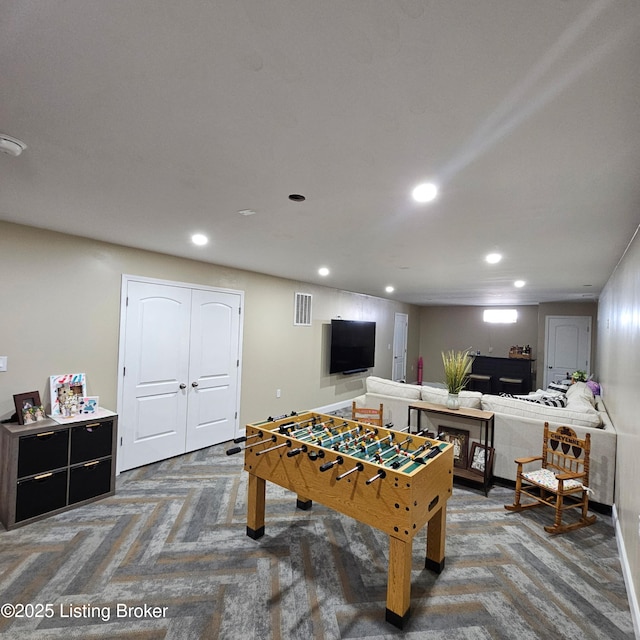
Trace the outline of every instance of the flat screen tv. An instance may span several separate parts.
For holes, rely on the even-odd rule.
[[[354,373],[363,371],[374,366],[375,350],[375,337],[376,323],[369,321],[357,321],[332,319],[331,326],[330,373]]]

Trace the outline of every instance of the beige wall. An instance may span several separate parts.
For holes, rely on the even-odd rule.
[[[424,381],[440,382],[443,378],[441,351],[451,349],[465,349],[471,346],[474,351],[480,350],[483,355],[507,357],[511,345],[530,345],[532,349],[532,357],[536,359],[536,387],[542,387],[544,378],[544,357],[546,316],[590,316],[592,320],[592,349],[591,353],[592,371],[595,371],[597,312],[596,302],[582,303],[543,303],[539,305],[519,306],[514,307],[518,310],[518,323],[505,325],[483,323],[482,311],[490,306],[435,306],[422,308],[420,314],[420,337],[419,350],[424,362]]]
[[[598,324],[598,376],[603,388],[603,395],[608,410],[617,432],[617,447],[615,505],[629,566],[629,575],[633,576],[636,598],[640,596],[640,499],[638,467],[640,458],[640,237],[637,235],[609,280],[600,298]]]
[[[491,307],[471,306],[433,306],[422,308],[420,316],[420,354],[423,358],[425,382],[442,382],[444,374],[442,366],[441,351],[450,349],[461,350],[472,347],[474,351],[480,350],[482,355],[490,355],[502,357],[508,357],[509,350],[512,345],[530,345],[532,349],[532,356],[537,358],[538,330],[538,306],[517,306],[518,314],[518,323],[502,325],[483,323],[483,310]]]
[[[332,317],[377,321],[376,367],[368,373],[391,378],[394,313],[400,312],[409,314],[408,376],[415,376],[419,336],[419,308],[382,299],[159,254],[21,226],[0,222],[0,315],[1,321],[0,354],[9,356],[8,372],[0,374],[0,417],[7,417],[14,411],[12,395],[38,389],[44,402],[48,375],[69,372],[86,372],[89,394],[100,396],[102,405],[116,410],[121,276],[127,274],[245,291],[240,425],[269,416],[343,402],[363,392],[365,373],[348,376],[327,374],[328,327]],[[294,292],[298,291],[313,293],[313,327],[293,327]],[[278,387],[282,397],[275,398]]]

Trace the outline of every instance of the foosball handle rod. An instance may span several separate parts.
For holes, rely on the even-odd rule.
[[[313,417],[305,420],[299,421],[293,421],[286,423],[281,424],[278,428],[279,432],[283,434],[295,430],[299,430],[303,429],[302,425],[304,425],[308,423],[317,421],[316,415]]]
[[[340,480],[355,472],[359,472],[363,471],[364,467],[359,461],[356,465],[356,466],[340,475],[336,477],[336,480]]]
[[[284,414],[279,416],[273,417],[269,416],[267,420],[267,421],[272,422],[289,417],[293,417],[299,414],[295,411],[293,411],[289,414]]]
[[[237,438],[236,438],[232,441],[237,444],[240,443],[245,442],[249,440],[257,437],[261,437],[263,436],[263,432],[262,431],[258,431],[258,432],[250,436],[241,436]]]
[[[293,457],[307,451],[307,446],[308,445],[304,444],[302,446],[287,452],[287,457]]]
[[[285,447],[289,447],[293,446],[291,440],[286,440],[286,441],[282,443],[272,447],[256,452],[256,456],[259,456],[276,450]]]
[[[428,460],[433,458],[441,452],[440,446],[434,445],[436,446],[431,447],[427,453],[423,456],[416,457],[411,460],[414,462],[420,464],[426,464]]]
[[[371,478],[366,481],[366,485],[370,485],[371,484],[375,481],[379,479],[383,479],[386,477],[386,473],[383,469],[381,471]]]
[[[234,447],[226,451],[226,455],[233,455],[250,448],[256,446],[270,442],[276,442],[278,438],[274,435],[269,438],[253,444],[252,445],[248,445],[243,448],[239,447]]]
[[[342,456],[338,456],[335,460],[327,462],[321,465],[318,469],[322,472],[324,472],[329,470],[334,466],[343,464],[344,460]]]

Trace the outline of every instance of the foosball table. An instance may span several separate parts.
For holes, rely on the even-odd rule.
[[[297,508],[310,510],[313,500],[387,533],[389,537],[389,554],[386,611],[386,620],[402,630],[410,614],[412,543],[417,532],[427,523],[427,538],[425,567],[438,573],[445,567],[446,504],[452,492],[453,470],[453,445],[426,437],[313,412],[302,412],[247,425],[246,435],[233,441],[245,446],[228,449],[227,455],[244,451],[244,470],[248,472],[248,498],[247,535],[256,540],[265,533],[265,498],[266,480],[297,493]]]

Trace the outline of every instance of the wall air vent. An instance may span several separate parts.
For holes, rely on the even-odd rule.
[[[312,322],[312,294],[296,292],[295,294],[294,317],[294,326],[311,326]]]

